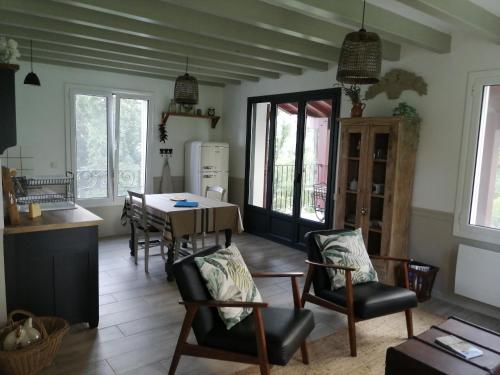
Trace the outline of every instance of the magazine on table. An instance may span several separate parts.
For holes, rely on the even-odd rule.
[[[483,355],[483,352],[479,349],[471,344],[459,338],[452,335],[448,335],[450,336],[445,336],[439,337],[435,339],[436,343],[455,353],[465,359],[471,359]]]

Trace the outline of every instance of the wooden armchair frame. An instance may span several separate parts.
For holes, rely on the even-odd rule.
[[[270,305],[265,302],[248,302],[207,300],[201,301],[181,301],[178,302],[186,307],[186,313],[169,370],[169,375],[174,375],[182,355],[253,364],[259,365],[261,374],[266,375],[270,374],[270,367],[268,359],[267,346],[264,323],[261,309],[266,308]],[[257,350],[257,357],[188,343],[187,339],[197,312],[200,307],[209,307],[213,308],[224,307],[240,307],[253,308],[253,317],[255,321]],[[301,309],[301,300],[297,278],[305,275],[301,272],[287,272],[281,273],[261,272],[259,273],[252,273],[252,277],[258,278],[271,277],[290,277],[295,308]],[[305,340],[301,345],[301,352],[303,363],[308,365],[309,359]]]
[[[355,323],[359,321],[368,320],[355,317],[354,309],[354,295],[351,272],[358,270],[356,268],[339,266],[333,264],[319,263],[306,260],[305,262],[309,265],[301,300],[301,307],[304,307],[305,303],[309,302],[347,315],[349,336],[350,352],[351,356],[357,356],[356,343]],[[345,271],[346,287],[346,306],[339,305],[327,300],[311,294],[310,290],[313,279],[313,275],[317,267],[326,268],[331,268]],[[370,259],[376,259],[380,260],[402,262],[404,277],[404,287],[409,290],[408,264],[412,259],[390,257],[386,256],[378,256],[370,255]],[[406,309],[405,313],[408,337],[409,338],[413,336],[413,325],[411,309]]]

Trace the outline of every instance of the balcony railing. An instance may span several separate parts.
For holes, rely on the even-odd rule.
[[[295,177],[295,165],[274,165],[273,187],[272,210],[288,214],[292,214],[293,210],[294,181]],[[302,183],[301,208],[313,212],[318,205],[313,196],[313,186],[321,181],[326,179],[327,174],[325,169],[327,166],[323,164],[304,164],[302,172]]]
[[[76,174],[77,182],[77,196],[79,199],[92,198],[104,198],[108,196],[108,170],[78,170]],[[120,170],[118,174],[118,196],[124,196],[127,194],[127,190],[141,189],[141,170]]]

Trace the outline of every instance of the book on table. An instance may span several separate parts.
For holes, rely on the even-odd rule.
[[[449,350],[463,358],[470,359],[483,355],[483,352],[479,349],[471,344],[453,335],[437,337],[434,341],[438,344]]]

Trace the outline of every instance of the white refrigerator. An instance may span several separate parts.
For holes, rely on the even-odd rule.
[[[227,201],[228,193],[229,153],[229,143],[213,142],[191,141],[185,143],[185,191],[195,194],[205,196],[205,191],[207,186],[213,186],[217,185],[223,187],[226,191],[223,201]]]

